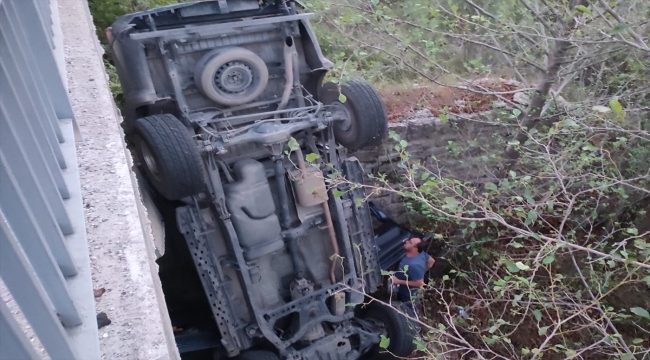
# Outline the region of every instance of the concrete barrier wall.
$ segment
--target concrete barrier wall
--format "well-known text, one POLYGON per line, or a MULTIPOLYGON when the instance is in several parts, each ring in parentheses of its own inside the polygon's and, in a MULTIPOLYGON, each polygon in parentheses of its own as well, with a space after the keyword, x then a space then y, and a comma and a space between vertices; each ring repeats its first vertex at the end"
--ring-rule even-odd
POLYGON ((162 239, 156 244, 154 236, 162 237, 156 214, 148 212, 141 196, 130 153, 125 149, 122 130, 119 125, 121 118, 115 107, 102 60, 103 50, 97 39, 87 0, 58 0, 63 34, 70 99, 79 125, 82 140, 78 144, 78 155, 88 241, 90 252, 93 283, 96 289, 104 288, 105 292, 96 299, 97 312, 104 312, 112 323, 98 330, 102 359, 180 359, 178 353, 155 261, 162 239))

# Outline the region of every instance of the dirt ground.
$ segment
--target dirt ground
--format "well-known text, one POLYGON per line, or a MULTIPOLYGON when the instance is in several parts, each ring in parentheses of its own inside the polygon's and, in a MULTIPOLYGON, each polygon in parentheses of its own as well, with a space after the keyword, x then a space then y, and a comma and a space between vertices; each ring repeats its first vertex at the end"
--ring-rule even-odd
MULTIPOLYGON (((411 112, 427 109, 435 116, 448 112, 458 114, 462 113, 467 114, 488 111, 492 109, 495 103, 503 100, 494 95, 483 94, 479 92, 511 92, 519 89, 523 86, 515 82, 498 79, 482 79, 473 83, 483 88, 476 91, 455 87, 443 87, 435 85, 429 86, 421 86, 410 88, 393 86, 381 89, 380 93, 386 105, 389 122, 398 122, 411 112)), ((514 92, 500 95, 508 101, 514 101, 514 92)))

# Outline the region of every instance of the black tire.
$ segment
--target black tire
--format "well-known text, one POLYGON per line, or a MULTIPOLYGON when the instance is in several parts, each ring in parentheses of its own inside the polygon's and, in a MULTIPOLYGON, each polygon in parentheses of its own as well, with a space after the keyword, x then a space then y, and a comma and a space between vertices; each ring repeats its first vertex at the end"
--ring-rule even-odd
POLYGON ((387 114, 385 106, 377 90, 368 83, 360 80, 352 80, 342 86, 329 82, 324 84, 319 91, 319 100, 326 105, 332 105, 332 111, 339 112, 342 106, 350 121, 338 121, 334 126, 334 132, 337 142, 352 151, 367 147, 380 145, 387 131, 387 114), (346 97, 345 103, 341 103, 339 99, 341 93, 346 97))
POLYGON ((239 360, 279 360, 279 357, 274 353, 270 351, 260 350, 254 350, 250 351, 247 351, 240 354, 236 359, 239 360))
POLYGON ((164 197, 169 200, 177 200, 194 195, 204 190, 205 186, 201 158, 193 141, 184 125, 174 116, 170 114, 162 114, 144 117, 137 120, 135 124, 135 149, 141 163, 141 167, 153 187, 164 197))
POLYGON ((375 302, 371 302, 362 314, 363 318, 367 319, 371 319, 384 324, 386 332, 386 336, 390 341, 387 350, 394 355, 400 357, 406 357, 410 355, 416 350, 416 346, 413 341, 417 334, 413 326, 408 322, 407 318, 402 315, 389 306, 375 302))
POLYGON ((250 102, 259 97, 266 87, 269 78, 268 69, 264 61, 255 53, 247 49, 239 47, 217 49, 207 53, 198 60, 194 70, 194 82, 204 95, 217 103, 228 106, 242 105, 250 102))

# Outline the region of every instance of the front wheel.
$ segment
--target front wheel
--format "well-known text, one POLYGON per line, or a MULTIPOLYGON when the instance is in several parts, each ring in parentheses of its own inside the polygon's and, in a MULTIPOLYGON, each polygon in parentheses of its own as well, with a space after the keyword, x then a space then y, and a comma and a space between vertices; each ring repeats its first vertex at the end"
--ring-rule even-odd
POLYGON ((143 170, 148 180, 159 193, 168 200, 177 200, 194 195, 204 190, 204 178, 200 155, 187 129, 173 114, 160 114, 145 117, 138 119, 135 124, 135 148, 143 170))
POLYGON ((382 330, 384 336, 390 340, 386 349, 392 354, 399 357, 407 357, 415 351, 416 347, 414 340, 416 336, 416 330, 409 322, 407 318, 388 305, 381 304, 376 302, 372 302, 367 307, 363 313, 362 318, 368 321, 371 321, 382 330))
POLYGON ((366 147, 380 145, 387 131, 387 113, 383 102, 378 92, 369 83, 359 80, 352 80, 340 86, 330 82, 324 84, 319 92, 319 100, 324 104, 329 106, 335 117, 345 119, 337 121, 334 125, 334 134, 338 143, 353 151, 366 147))
POLYGON ((262 350, 253 350, 249 351, 246 351, 240 354, 236 359, 239 360, 279 360, 279 357, 274 353, 270 351, 262 350))

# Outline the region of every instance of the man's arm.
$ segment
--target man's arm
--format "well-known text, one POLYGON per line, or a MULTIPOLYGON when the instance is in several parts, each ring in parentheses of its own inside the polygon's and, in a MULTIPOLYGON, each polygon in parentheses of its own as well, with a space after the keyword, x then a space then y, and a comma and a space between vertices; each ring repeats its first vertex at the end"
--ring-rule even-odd
POLYGON ((433 257, 429 256, 429 257, 426 264, 426 268, 427 272, 430 268, 432 268, 435 263, 435 259, 433 257))
POLYGON ((423 286, 424 284, 424 279, 414 280, 401 280, 394 276, 391 277, 393 283, 397 285, 405 285, 410 288, 418 288, 423 286))
POLYGON ((410 266, 405 274, 407 280, 403 280, 396 278, 398 277, 393 276, 393 283, 400 285, 404 285, 410 288, 418 288, 424 286, 425 268, 421 266, 410 266))

